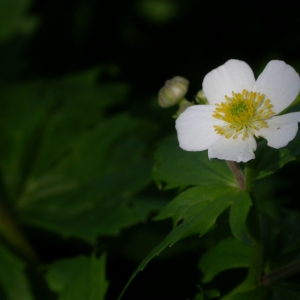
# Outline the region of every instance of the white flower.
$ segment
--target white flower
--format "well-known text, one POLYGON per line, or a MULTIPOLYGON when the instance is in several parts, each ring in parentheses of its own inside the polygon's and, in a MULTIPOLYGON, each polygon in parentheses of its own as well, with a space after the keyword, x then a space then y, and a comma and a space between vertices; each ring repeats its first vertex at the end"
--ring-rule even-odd
POLYGON ((263 137, 268 141, 268 145, 274 148, 280 148, 286 146, 295 136, 298 130, 298 122, 300 122, 300 111, 279 116, 276 116, 294 101, 300 91, 300 78, 297 72, 283 61, 270 61, 256 81, 252 70, 245 62, 237 60, 229 60, 223 65, 213 70, 205 76, 203 83, 203 91, 210 105, 193 105, 180 115, 176 122, 179 143, 181 148, 188 151, 200 151, 208 149, 208 158, 216 158, 233 161, 242 162, 255 158, 254 152, 257 146, 254 136, 263 137))

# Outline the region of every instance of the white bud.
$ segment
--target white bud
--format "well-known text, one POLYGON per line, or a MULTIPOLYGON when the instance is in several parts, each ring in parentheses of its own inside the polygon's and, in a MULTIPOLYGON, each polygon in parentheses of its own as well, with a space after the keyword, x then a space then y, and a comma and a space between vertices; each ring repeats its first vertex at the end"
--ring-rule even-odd
POLYGON ((189 84, 189 81, 183 77, 179 76, 175 76, 175 77, 171 79, 166 81, 165 85, 160 89, 158 96, 159 105, 162 107, 168 107, 173 106, 177 104, 184 98, 187 92, 189 84))

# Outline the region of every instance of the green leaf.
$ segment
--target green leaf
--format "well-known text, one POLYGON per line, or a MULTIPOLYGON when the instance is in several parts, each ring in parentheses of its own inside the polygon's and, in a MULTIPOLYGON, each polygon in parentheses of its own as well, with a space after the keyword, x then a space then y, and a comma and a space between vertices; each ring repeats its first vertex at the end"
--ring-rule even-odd
POLYGON ((172 215, 174 223, 176 224, 181 220, 183 221, 171 231, 164 240, 151 251, 140 264, 130 279, 123 292, 124 292, 135 276, 156 256, 167 247, 173 245, 180 240, 191 235, 196 234, 203 235, 212 228, 220 214, 231 205, 234 198, 238 195, 240 191, 234 188, 217 186, 198 186, 190 189, 182 193, 177 197, 168 205, 162 211, 155 219, 160 220, 168 217, 172 215))
POLYGON ((190 216, 197 212, 197 214, 210 205, 217 199, 221 196, 234 189, 226 186, 218 186, 214 187, 208 186, 196 186, 198 187, 193 187, 185 191, 180 194, 163 209, 153 220, 161 220, 172 217, 173 218, 174 226, 181 220, 189 220, 190 216))
POLYGON ((3 299, 16 300, 32 300, 34 299, 30 290, 29 284, 24 271, 25 265, 22 261, 10 252, 5 246, 0 243, 0 291, 3 290, 6 297, 3 299))
POLYGON ((28 83, 9 86, 0 90, 0 143, 6 146, 1 148, 0 165, 7 191, 11 199, 15 200, 22 191, 25 180, 34 167, 43 170, 34 170, 35 172, 39 171, 43 174, 63 156, 67 155, 73 142, 82 134, 86 134, 102 120, 107 107, 117 104, 124 100, 129 90, 128 85, 118 83, 105 85, 98 87, 96 83, 98 71, 94 69, 83 73, 75 74, 49 82, 28 83))
POLYGON ((140 128, 146 125, 146 123, 134 120, 125 115, 120 115, 105 121, 101 122, 95 129, 81 135, 70 144, 68 152, 55 163, 49 164, 44 160, 38 160, 25 186, 22 196, 18 199, 17 206, 20 221, 53 231, 66 237, 77 237, 91 243, 96 243, 98 235, 116 235, 124 228, 145 220, 150 211, 153 211, 153 206, 145 205, 147 201, 141 198, 134 198, 135 194, 151 182, 151 173, 152 161, 143 157, 141 154, 145 147, 143 141, 139 139, 140 128))
POLYGON ((241 243, 233 238, 228 238, 218 243, 214 248, 209 251, 203 255, 199 263, 199 266, 202 272, 204 273, 203 282, 208 282, 212 280, 215 276, 224 271, 229 269, 236 268, 241 268, 249 266, 250 252, 250 248, 241 243))
POLYGON ((99 259, 94 254, 90 257, 80 256, 73 258, 57 261, 50 265, 46 275, 46 279, 51 289, 59 294, 59 300, 79 299, 96 300, 104 300, 108 287, 108 282, 105 277, 105 267, 106 255, 102 255, 99 259))
POLYGON ((232 232, 232 233, 238 240, 247 245, 252 246, 254 245, 246 227, 247 217, 252 203, 250 195, 245 191, 241 191, 233 200, 230 211, 230 225, 232 232))
POLYGON ((147 147, 156 129, 156 125, 146 120, 136 120, 125 114, 120 114, 105 120, 106 109, 123 101, 128 93, 128 86, 116 83, 98 87, 96 82, 99 70, 95 69, 83 73, 75 74, 53 81, 9 86, 0 90, 0 141, 5 147, 0 148, 0 165, 5 197, 15 206, 19 220, 24 223, 53 231, 65 237, 76 237, 95 244, 99 235, 116 235, 124 228, 145 220, 151 210, 159 210, 161 206, 149 206, 149 200, 141 197, 137 199, 136 194, 151 183, 151 174, 152 160, 146 157, 147 147))
POLYGON ((208 158, 207 151, 195 152, 190 152, 182 150, 179 146, 177 136, 173 135, 163 140, 155 154, 156 163, 153 172, 153 177, 159 186, 166 189, 181 188, 197 185, 201 186, 210 185, 214 186, 219 185, 225 186, 238 187, 234 177, 225 162, 215 159, 209 160, 208 158))
POLYGON ((174 228, 161 243, 152 250, 140 264, 130 279, 123 292, 124 293, 126 289, 135 276, 157 255, 167 247, 172 245, 182 239, 195 234, 202 236, 208 232, 214 225, 218 217, 229 207, 234 203, 233 209, 231 213, 231 226, 234 233, 239 239, 246 243, 251 244, 246 228, 246 221, 251 202, 249 195, 244 191, 240 190, 229 168, 224 161, 214 160, 208 160, 207 153, 203 152, 187 152, 180 149, 178 143, 176 136, 171 136, 162 141, 155 155, 157 162, 154 168, 153 175, 157 183, 161 186, 164 184, 166 189, 176 188, 187 189, 180 194, 162 210, 153 220, 160 220, 172 217, 174 228), (239 217, 237 210, 241 210, 241 214, 239 217), (238 200, 241 196, 242 201, 238 200))

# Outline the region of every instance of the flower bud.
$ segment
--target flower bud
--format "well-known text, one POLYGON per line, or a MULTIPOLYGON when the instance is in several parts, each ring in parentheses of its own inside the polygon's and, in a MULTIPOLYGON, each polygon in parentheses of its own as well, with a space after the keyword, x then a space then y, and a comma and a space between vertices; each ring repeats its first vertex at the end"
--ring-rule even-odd
POLYGON ((209 104, 209 103, 203 91, 204 90, 201 90, 197 93, 196 98, 196 102, 199 104, 209 104))
POLYGON ((176 77, 166 81, 164 86, 160 89, 158 96, 158 101, 160 106, 166 108, 164 107, 169 107, 175 105, 181 100, 183 99, 187 92, 189 84, 188 80, 180 76, 176 76, 176 77))

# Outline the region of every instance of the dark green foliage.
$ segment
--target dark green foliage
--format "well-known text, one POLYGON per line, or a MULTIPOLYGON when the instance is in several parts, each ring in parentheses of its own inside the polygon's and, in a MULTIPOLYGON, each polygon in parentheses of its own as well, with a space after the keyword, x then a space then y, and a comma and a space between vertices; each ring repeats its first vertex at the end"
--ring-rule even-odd
MULTIPOLYGON (((241 190, 226 162, 207 158, 207 152, 186 152, 179 148, 172 117, 177 110, 160 110, 157 104, 157 92, 166 80, 176 75, 186 76, 191 82, 187 99, 193 101, 207 72, 231 58, 246 60, 257 72, 270 59, 283 59, 299 72, 298 13, 292 6, 287 19, 282 23, 282 6, 260 9, 260 18, 251 23, 246 18, 257 14, 257 8, 234 6, 229 4, 187 0, 95 1, 1 0, 0 5, 0 283, 0 299, 7 300, 105 300, 116 299, 132 273, 130 281, 154 258, 158 269, 150 276, 143 274, 144 286, 132 285, 136 290, 123 300, 178 299, 208 300, 222 297, 226 300, 299 300, 300 220, 298 194, 299 175, 300 133, 284 149, 269 148, 265 140, 259 140, 254 163, 255 183, 254 192, 241 190), (264 259, 259 281, 253 285, 243 282, 257 246, 250 227, 255 197, 261 226, 264 259), (166 285, 172 287, 166 294, 161 289, 166 285), (238 16, 246 16, 241 23, 238 16), (194 289, 188 290, 195 283, 194 289)), ((299 110, 300 95, 284 113, 299 110)))
POLYGON ((108 283, 105 276, 105 267, 106 255, 102 255, 99 259, 93 255, 90 257, 81 256, 57 261, 50 266, 47 271, 46 278, 50 288, 59 294, 59 300, 76 299, 99 300, 104 300, 108 287, 108 283))

